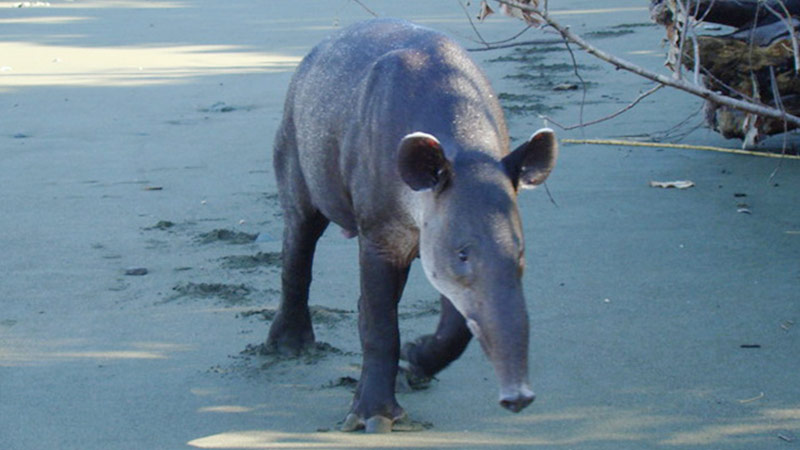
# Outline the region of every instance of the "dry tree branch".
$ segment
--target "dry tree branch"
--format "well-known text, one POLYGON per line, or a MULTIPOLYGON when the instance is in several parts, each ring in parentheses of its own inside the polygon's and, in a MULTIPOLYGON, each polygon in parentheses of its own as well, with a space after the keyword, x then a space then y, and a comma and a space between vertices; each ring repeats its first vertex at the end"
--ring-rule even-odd
POLYGON ((636 106, 640 101, 665 86, 661 84, 656 84, 654 87, 642 93, 634 99, 631 103, 609 115, 587 122, 582 122, 578 124, 565 126, 557 122, 548 116, 540 115, 541 118, 552 123, 561 129, 566 130, 570 130, 582 127, 594 125, 615 118, 636 106))
MULTIPOLYGON (((493 42, 489 42, 485 40, 475 25, 472 16, 462 0, 459 0, 458 2, 466 16, 473 31, 478 38, 478 41, 472 40, 474 42, 482 44, 485 47, 470 49, 467 50, 472 52, 484 51, 533 44, 549 44, 562 42, 560 40, 537 40, 506 44, 515 40, 532 28, 531 25, 527 25, 520 31, 508 38, 493 42)), ((485 16, 483 11, 478 18, 481 22, 485 16)), ((488 15, 494 12, 489 8, 485 14, 488 15)), ((488 8, 484 1, 481 6, 488 8)))
POLYGON ((573 32, 567 27, 554 20, 549 14, 537 8, 523 5, 515 1, 505 0, 495 0, 502 4, 537 16, 571 42, 584 49, 587 53, 619 68, 667 86, 681 90, 704 99, 744 112, 780 120, 785 120, 795 126, 800 127, 800 117, 786 113, 776 108, 740 100, 715 92, 701 86, 690 83, 682 79, 675 79, 643 68, 628 61, 608 53, 590 44, 573 32))

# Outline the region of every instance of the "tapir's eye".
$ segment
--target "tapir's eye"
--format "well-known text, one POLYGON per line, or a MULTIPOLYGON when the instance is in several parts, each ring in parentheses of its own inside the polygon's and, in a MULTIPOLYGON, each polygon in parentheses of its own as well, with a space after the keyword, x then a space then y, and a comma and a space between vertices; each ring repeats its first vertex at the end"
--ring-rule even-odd
POLYGON ((451 274, 456 282, 465 287, 471 285, 474 280, 474 267, 470 260, 472 254, 470 247, 466 245, 457 249, 455 255, 458 259, 453 258, 451 264, 448 264, 451 274))

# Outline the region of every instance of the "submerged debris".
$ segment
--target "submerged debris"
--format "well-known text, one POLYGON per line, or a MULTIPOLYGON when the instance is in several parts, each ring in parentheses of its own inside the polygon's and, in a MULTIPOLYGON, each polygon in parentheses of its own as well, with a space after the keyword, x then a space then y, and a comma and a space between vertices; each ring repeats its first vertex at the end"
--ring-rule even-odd
POLYGON ((688 189, 695 186, 694 182, 687 180, 678 180, 676 181, 650 181, 649 185, 652 187, 663 188, 688 189))

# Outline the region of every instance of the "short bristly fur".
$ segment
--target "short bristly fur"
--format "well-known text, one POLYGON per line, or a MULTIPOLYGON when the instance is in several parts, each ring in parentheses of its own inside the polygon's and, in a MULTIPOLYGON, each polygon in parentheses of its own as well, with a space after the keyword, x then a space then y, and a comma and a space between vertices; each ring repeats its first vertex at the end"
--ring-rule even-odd
POLYGON ((289 88, 283 119, 275 140, 274 163, 285 220, 281 306, 269 332, 268 348, 296 354, 315 342, 307 303, 313 255, 317 240, 331 221, 341 226, 348 236, 358 236, 360 270, 359 329, 363 352, 362 372, 344 430, 366 427, 368 431, 387 431, 404 414, 393 393, 401 352, 396 309, 413 259, 420 256, 426 277, 442 295, 442 314, 436 332, 404 346, 402 353, 414 374, 430 377, 460 355, 474 333, 494 366, 501 385, 500 404, 516 413, 534 399, 527 380, 528 322, 521 281, 524 264, 524 244, 516 201, 517 189, 541 184, 553 168, 557 151, 552 130, 540 130, 527 142, 509 154, 509 137, 499 103, 484 75, 461 47, 444 35, 400 20, 373 20, 344 29, 315 47, 299 66, 289 88))

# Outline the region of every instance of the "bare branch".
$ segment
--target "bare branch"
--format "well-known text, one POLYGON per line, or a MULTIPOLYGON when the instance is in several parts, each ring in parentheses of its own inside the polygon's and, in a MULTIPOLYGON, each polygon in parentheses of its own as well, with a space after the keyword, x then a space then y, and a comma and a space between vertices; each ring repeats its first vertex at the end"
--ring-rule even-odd
POLYGON ((712 102, 745 112, 779 120, 785 120, 792 125, 800 127, 800 117, 783 112, 778 109, 733 98, 710 90, 701 86, 690 83, 684 80, 676 79, 645 69, 628 61, 610 54, 590 44, 566 27, 557 22, 548 14, 540 9, 522 5, 520 3, 507 0, 496 0, 499 2, 510 7, 516 8, 539 17, 551 27, 555 29, 571 42, 581 47, 588 53, 619 68, 670 87, 684 91, 712 102))

